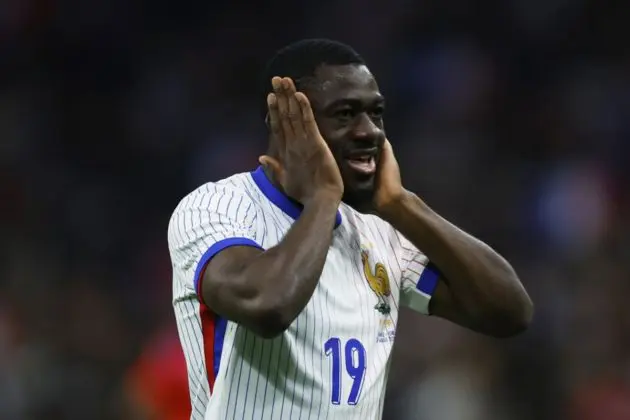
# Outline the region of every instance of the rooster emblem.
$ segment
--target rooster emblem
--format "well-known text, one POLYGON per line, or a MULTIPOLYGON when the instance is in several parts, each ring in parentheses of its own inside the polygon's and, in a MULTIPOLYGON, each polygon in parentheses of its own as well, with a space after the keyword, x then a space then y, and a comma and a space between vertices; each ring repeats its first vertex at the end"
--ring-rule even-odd
POLYGON ((362 250, 361 255, 364 274, 370 287, 377 296, 378 302, 375 308, 378 311, 383 314, 388 314, 390 311, 390 306, 387 302, 387 297, 391 294, 389 279, 385 266, 381 263, 376 263, 373 272, 369 261, 369 255, 366 250, 362 250))

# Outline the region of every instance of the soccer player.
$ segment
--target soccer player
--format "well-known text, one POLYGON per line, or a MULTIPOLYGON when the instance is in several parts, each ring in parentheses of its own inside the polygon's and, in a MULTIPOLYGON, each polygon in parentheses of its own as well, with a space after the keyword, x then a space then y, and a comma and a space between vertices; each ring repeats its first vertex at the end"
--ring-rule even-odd
POLYGON ((257 169, 203 185, 181 200, 170 220, 168 236, 174 275, 174 308, 188 369, 193 419, 217 420, 236 419, 319 419, 368 420, 381 418, 389 364, 401 304, 424 314, 442 317, 475 331, 502 338, 524 331, 532 317, 532 304, 511 265, 495 251, 439 216, 419 197, 403 187, 392 145, 384 135, 384 98, 365 62, 351 47, 335 41, 316 39, 299 41, 280 50, 268 65, 267 121, 270 144, 257 169))

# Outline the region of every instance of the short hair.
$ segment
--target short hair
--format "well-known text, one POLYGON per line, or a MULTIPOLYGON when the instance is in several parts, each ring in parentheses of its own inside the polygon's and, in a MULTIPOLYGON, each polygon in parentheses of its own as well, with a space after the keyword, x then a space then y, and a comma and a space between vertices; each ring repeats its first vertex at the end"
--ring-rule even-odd
POLYGON ((323 65, 365 65, 364 59, 350 46, 338 41, 320 38, 314 39, 304 39, 290 44, 278 50, 266 65, 262 82, 263 102, 264 106, 262 115, 265 119, 267 112, 266 95, 271 92, 271 80, 274 76, 289 77, 293 80, 298 90, 303 88, 306 83, 315 76, 316 70, 323 65))

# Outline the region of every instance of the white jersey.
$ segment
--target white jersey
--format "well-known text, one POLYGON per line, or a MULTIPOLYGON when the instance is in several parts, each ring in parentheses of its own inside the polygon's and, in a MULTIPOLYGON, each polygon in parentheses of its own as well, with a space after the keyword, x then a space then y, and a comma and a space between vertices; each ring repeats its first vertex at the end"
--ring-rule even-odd
POLYGON ((429 301, 438 281, 438 272, 421 253, 388 224, 376 216, 360 214, 343 203, 339 209, 332 242, 320 280, 307 306, 284 333, 273 339, 260 338, 240 325, 212 312, 201 300, 199 287, 204 268, 214 255, 229 246, 251 246, 266 249, 276 246, 299 216, 301 209, 273 186, 260 167, 255 172, 238 174, 215 183, 207 183, 184 198, 176 208, 169 224, 168 237, 173 270, 173 302, 179 333, 187 364, 192 408, 191 420, 229 420, 233 419, 274 420, 312 419, 375 420, 381 418, 391 354, 400 304, 427 314, 429 301))

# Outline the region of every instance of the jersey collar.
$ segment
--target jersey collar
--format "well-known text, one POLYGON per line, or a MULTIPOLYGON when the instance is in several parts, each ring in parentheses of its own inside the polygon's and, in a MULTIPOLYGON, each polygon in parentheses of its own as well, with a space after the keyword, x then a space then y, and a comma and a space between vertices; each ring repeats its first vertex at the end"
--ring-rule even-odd
MULTIPOLYGON (((285 213, 294 219, 297 219, 303 210, 303 206, 299 203, 290 198, 281 191, 269 180, 261 165, 256 170, 252 171, 251 175, 254 181, 262 193, 274 204, 285 213)), ((340 211, 338 210, 336 215, 335 224, 336 229, 341 223, 342 219, 340 211)))

